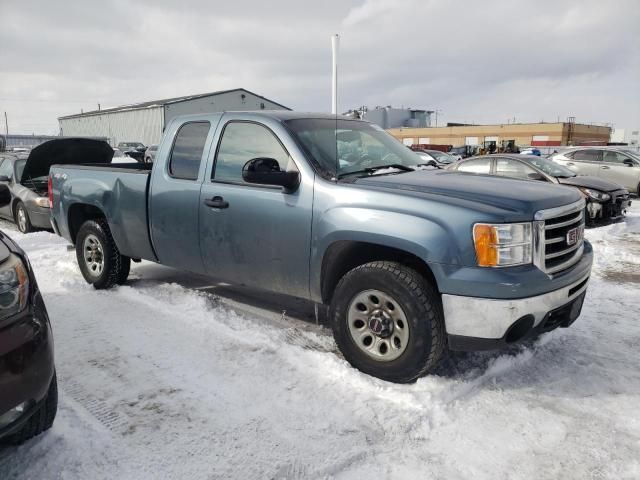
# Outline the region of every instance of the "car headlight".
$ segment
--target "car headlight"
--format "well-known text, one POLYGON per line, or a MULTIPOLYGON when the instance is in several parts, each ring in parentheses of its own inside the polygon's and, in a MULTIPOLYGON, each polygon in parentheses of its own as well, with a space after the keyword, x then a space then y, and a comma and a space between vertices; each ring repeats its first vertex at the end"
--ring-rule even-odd
POLYGON ((611 198, 609 194, 598 191, 593 189, 585 188, 580 188, 581 191, 588 197, 594 200, 604 202, 608 201, 611 198))
POLYGON ((473 230, 473 236, 478 266, 487 267, 513 266, 532 263, 532 223, 517 223, 515 224, 475 224, 473 230))
POLYGON ((25 266, 18 256, 13 254, 0 265, 0 319, 4 319, 21 311, 26 307, 29 287, 29 278, 25 266))
POLYGON ((50 208, 50 205, 48 197, 39 197, 35 199, 35 202, 38 206, 46 208, 50 208))

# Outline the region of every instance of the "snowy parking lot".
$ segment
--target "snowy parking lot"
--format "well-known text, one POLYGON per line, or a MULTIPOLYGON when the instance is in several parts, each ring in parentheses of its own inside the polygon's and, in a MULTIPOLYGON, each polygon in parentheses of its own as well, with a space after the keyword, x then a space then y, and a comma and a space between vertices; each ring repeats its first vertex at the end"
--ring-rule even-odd
POLYGON ((582 316, 571 328, 554 331, 532 344, 505 352, 452 355, 437 373, 410 385, 395 385, 364 375, 350 367, 338 354, 329 330, 315 324, 312 310, 305 304, 214 284, 210 280, 149 263, 133 264, 129 284, 110 291, 96 291, 85 283, 64 240, 44 231, 23 236, 3 221, 1 226, 28 252, 48 308, 54 332, 60 393, 59 414, 51 430, 21 446, 0 449, 0 479, 64 479, 361 478, 444 478, 448 479, 555 478, 596 479, 640 478, 640 204, 635 200, 627 221, 585 232, 595 249, 595 265, 582 316))

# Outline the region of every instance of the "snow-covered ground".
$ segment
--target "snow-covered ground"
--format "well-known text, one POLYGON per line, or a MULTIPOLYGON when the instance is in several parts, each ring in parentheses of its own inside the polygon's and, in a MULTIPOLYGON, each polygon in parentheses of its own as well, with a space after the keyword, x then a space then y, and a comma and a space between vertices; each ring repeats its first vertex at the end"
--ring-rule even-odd
POLYGON ((43 232, 27 235, 9 232, 30 255, 53 323, 60 390, 60 410, 52 430, 19 447, 0 450, 0 479, 108 479, 399 478, 493 479, 548 478, 597 479, 640 478, 640 209, 637 200, 626 222, 586 232, 596 251, 594 271, 581 318, 570 328, 552 332, 533 345, 508 352, 456 355, 436 374, 411 385, 395 385, 366 376, 351 368, 337 353, 329 331, 314 324, 307 305, 288 301, 285 313, 278 311, 279 300, 213 284, 205 279, 148 263, 134 264, 131 283, 110 291, 94 291, 81 277, 73 254, 62 239, 43 232))

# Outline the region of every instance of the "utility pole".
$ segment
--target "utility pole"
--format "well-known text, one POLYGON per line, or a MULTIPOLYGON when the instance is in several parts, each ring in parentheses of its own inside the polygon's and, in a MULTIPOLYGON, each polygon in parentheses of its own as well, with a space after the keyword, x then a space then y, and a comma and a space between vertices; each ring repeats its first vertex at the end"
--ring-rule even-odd
POLYGON ((8 126, 7 113, 5 110, 4 114, 5 120, 5 131, 7 137, 8 135, 8 126))
POLYGON ((339 34, 331 35, 332 53, 332 114, 337 115, 337 77, 338 73, 337 66, 337 62, 339 42, 339 34))

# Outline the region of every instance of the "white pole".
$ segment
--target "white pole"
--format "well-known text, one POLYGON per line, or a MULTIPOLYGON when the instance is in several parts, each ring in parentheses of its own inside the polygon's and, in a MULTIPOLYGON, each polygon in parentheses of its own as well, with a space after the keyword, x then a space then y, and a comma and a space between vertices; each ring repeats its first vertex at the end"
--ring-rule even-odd
POLYGON ((332 114, 337 114, 337 77, 338 73, 337 68, 337 62, 339 42, 339 34, 331 35, 332 51, 332 110, 332 114))

